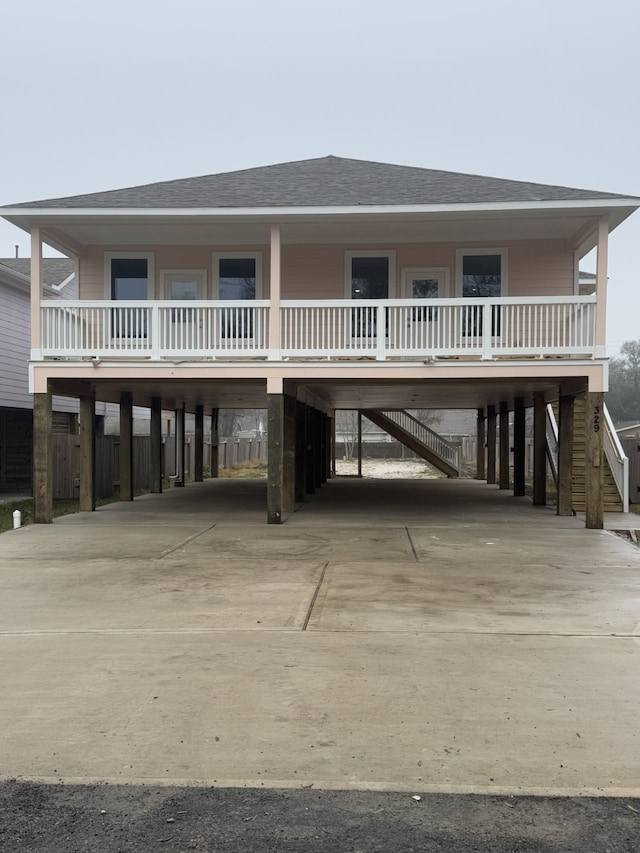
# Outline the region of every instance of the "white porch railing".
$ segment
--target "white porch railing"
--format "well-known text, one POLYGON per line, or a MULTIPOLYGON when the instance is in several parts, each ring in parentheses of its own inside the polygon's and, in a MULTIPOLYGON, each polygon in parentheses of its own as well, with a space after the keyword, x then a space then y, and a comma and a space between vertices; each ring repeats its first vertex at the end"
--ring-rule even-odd
POLYGON ((508 356, 539 357, 555 355, 593 356, 595 347, 595 297, 538 298, 393 300, 299 300, 282 302, 282 356, 304 356, 369 356, 381 359, 392 357, 466 356, 487 359, 508 356))
POLYGON ((80 300, 41 304, 42 342, 42 356, 76 357, 141 356, 152 358, 184 356, 200 357, 233 356, 266 357, 268 349, 268 301, 235 302, 227 301, 204 302, 182 301, 161 302, 143 301, 109 302, 80 300))
POLYGON ((388 358, 472 357, 479 358, 560 356, 591 357, 595 354, 595 296, 485 299, 376 300, 288 300, 281 302, 281 341, 269 341, 269 301, 249 301, 46 301, 41 305, 42 353, 45 357, 123 356, 136 358, 245 356, 265 358, 271 349, 277 357, 370 357, 380 360, 388 358))
POLYGON ((603 442, 604 452, 623 504, 623 512, 629 513, 629 460, 623 449, 606 405, 603 406, 604 414, 605 428, 603 442))

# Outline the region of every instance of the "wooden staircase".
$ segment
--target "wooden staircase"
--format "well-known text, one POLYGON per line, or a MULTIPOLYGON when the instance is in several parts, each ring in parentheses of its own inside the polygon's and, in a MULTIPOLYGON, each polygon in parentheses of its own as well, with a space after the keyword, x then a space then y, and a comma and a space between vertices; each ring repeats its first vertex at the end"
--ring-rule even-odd
POLYGON ((402 410, 393 411, 361 410, 362 415, 431 464, 450 478, 458 478, 460 474, 459 452, 456 447, 407 412, 402 410))
MULTIPOLYGON (((585 492, 585 446, 586 442, 585 423, 585 398, 576 397, 574 405, 573 454, 572 501, 573 510, 584 511, 586 507, 585 492)), ((604 455, 603 464, 603 507, 605 512, 623 512, 623 502, 615 482, 608 460, 604 455)))

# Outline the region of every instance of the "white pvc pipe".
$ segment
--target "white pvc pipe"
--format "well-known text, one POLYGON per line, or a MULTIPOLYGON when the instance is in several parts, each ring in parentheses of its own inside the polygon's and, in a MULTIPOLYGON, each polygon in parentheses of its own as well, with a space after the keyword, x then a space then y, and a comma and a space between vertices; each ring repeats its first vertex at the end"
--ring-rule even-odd
POLYGON ((21 513, 18 509, 13 512, 13 529, 17 529, 21 527, 21 513))

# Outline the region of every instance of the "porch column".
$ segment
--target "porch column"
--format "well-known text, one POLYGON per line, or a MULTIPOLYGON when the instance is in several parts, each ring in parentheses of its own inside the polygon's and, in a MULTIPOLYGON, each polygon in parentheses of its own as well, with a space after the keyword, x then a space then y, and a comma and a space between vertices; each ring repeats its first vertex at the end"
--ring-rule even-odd
POLYGON ((604 508, 603 479, 604 453, 603 441, 604 431, 604 423, 603 406, 604 396, 602 392, 587 392, 585 402, 585 479, 586 501, 586 528, 593 529, 602 529, 604 525, 604 508))
POLYGON ((284 398, 283 450, 283 510, 286 516, 295 511, 296 489, 296 398, 285 393, 284 398))
POLYGON ((176 477, 174 481, 174 487, 185 487, 186 477, 185 465, 186 459, 185 419, 185 413, 184 404, 180 408, 175 408, 175 435, 176 457, 176 477))
POLYGON ((525 496, 525 477, 526 455, 525 414, 524 398, 517 396, 514 400, 514 461, 513 490, 514 496, 525 496))
POLYGON ((362 415, 360 410, 358 410, 357 417, 357 476, 362 479, 362 415))
POLYGON ((534 429, 533 482, 533 505, 546 505, 546 482, 547 478, 546 449, 546 404, 544 391, 534 392, 534 429))
POLYGON ((306 475, 307 454, 306 429, 305 404, 300 401, 296 401, 295 410, 295 482, 294 496, 296 503, 302 503, 306 501, 306 475))
POLYGON ((487 484, 496 484, 496 457, 497 427, 496 409, 494 405, 488 405, 487 410, 487 484))
POLYGON ((203 455, 204 449, 204 407, 198 404, 195 409, 195 432, 194 439, 195 443, 194 450, 194 482, 203 482, 203 475, 204 459, 203 455))
POLYGON ((477 433, 476 464, 476 479, 480 480, 484 480, 486 476, 485 463, 485 428, 486 424, 485 420, 484 409, 478 407, 477 412, 477 433))
POLYGON ((39 359, 41 355, 41 322, 40 305, 42 297, 42 241, 39 227, 33 227, 31 231, 30 289, 30 312, 31 334, 31 350, 32 358, 39 359))
POLYGON ((607 288, 608 242, 608 223, 604 220, 600 220, 598 227, 597 258, 596 265, 596 321, 595 340, 597 357, 606 357, 606 312, 607 288))
POLYGON ((279 225, 272 225, 270 239, 270 296, 269 319, 269 360, 280 360, 280 350, 281 346, 280 335, 280 310, 281 288, 281 237, 279 225))
POLYGON ((151 401, 150 420, 150 491, 153 493, 162 493, 162 425, 161 421, 162 413, 162 401, 160 397, 153 397, 151 401))
POLYGON ((52 523, 52 503, 53 457, 52 434, 52 400, 51 391, 43 393, 33 393, 34 414, 33 435, 33 469, 32 473, 34 505, 34 523, 52 523))
POLYGON ((566 395, 561 393, 559 399, 558 459, 557 510, 557 516, 569 516, 573 514, 573 455, 574 433, 574 404, 575 398, 572 394, 566 395))
POLYGON ((120 399, 120 435, 119 458, 119 478, 120 482, 119 493, 119 501, 133 501, 133 397, 132 392, 122 392, 120 399))
POLYGON ((510 452, 509 433, 509 411, 507 401, 502 401, 499 405, 499 489, 509 489, 510 484, 509 471, 509 456, 510 452))
POLYGON ((210 478, 218 478, 219 474, 219 434, 218 430, 219 414, 219 409, 213 408, 211 412, 211 445, 210 468, 210 478))
POLYGON ((272 524, 281 524, 284 520, 285 510, 284 477, 284 395, 280 393, 267 393, 268 440, 268 465, 267 488, 267 523, 272 524))
POLYGON ((96 460, 95 429, 95 392, 89 391, 80 397, 79 439, 80 451, 80 480, 79 505, 80 511, 95 511, 95 466, 96 460))

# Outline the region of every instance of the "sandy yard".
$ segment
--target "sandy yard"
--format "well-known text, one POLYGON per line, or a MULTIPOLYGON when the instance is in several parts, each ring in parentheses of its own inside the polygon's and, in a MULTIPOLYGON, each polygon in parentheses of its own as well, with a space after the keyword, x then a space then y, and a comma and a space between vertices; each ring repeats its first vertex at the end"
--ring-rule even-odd
MULTIPOLYGON (((444 475, 422 460, 382 459, 362 459, 362 474, 364 478, 411 479, 425 478, 429 479, 442 478, 444 475)), ((357 460, 350 460, 342 461, 336 460, 336 475, 341 476, 356 476, 358 469, 357 460)))

